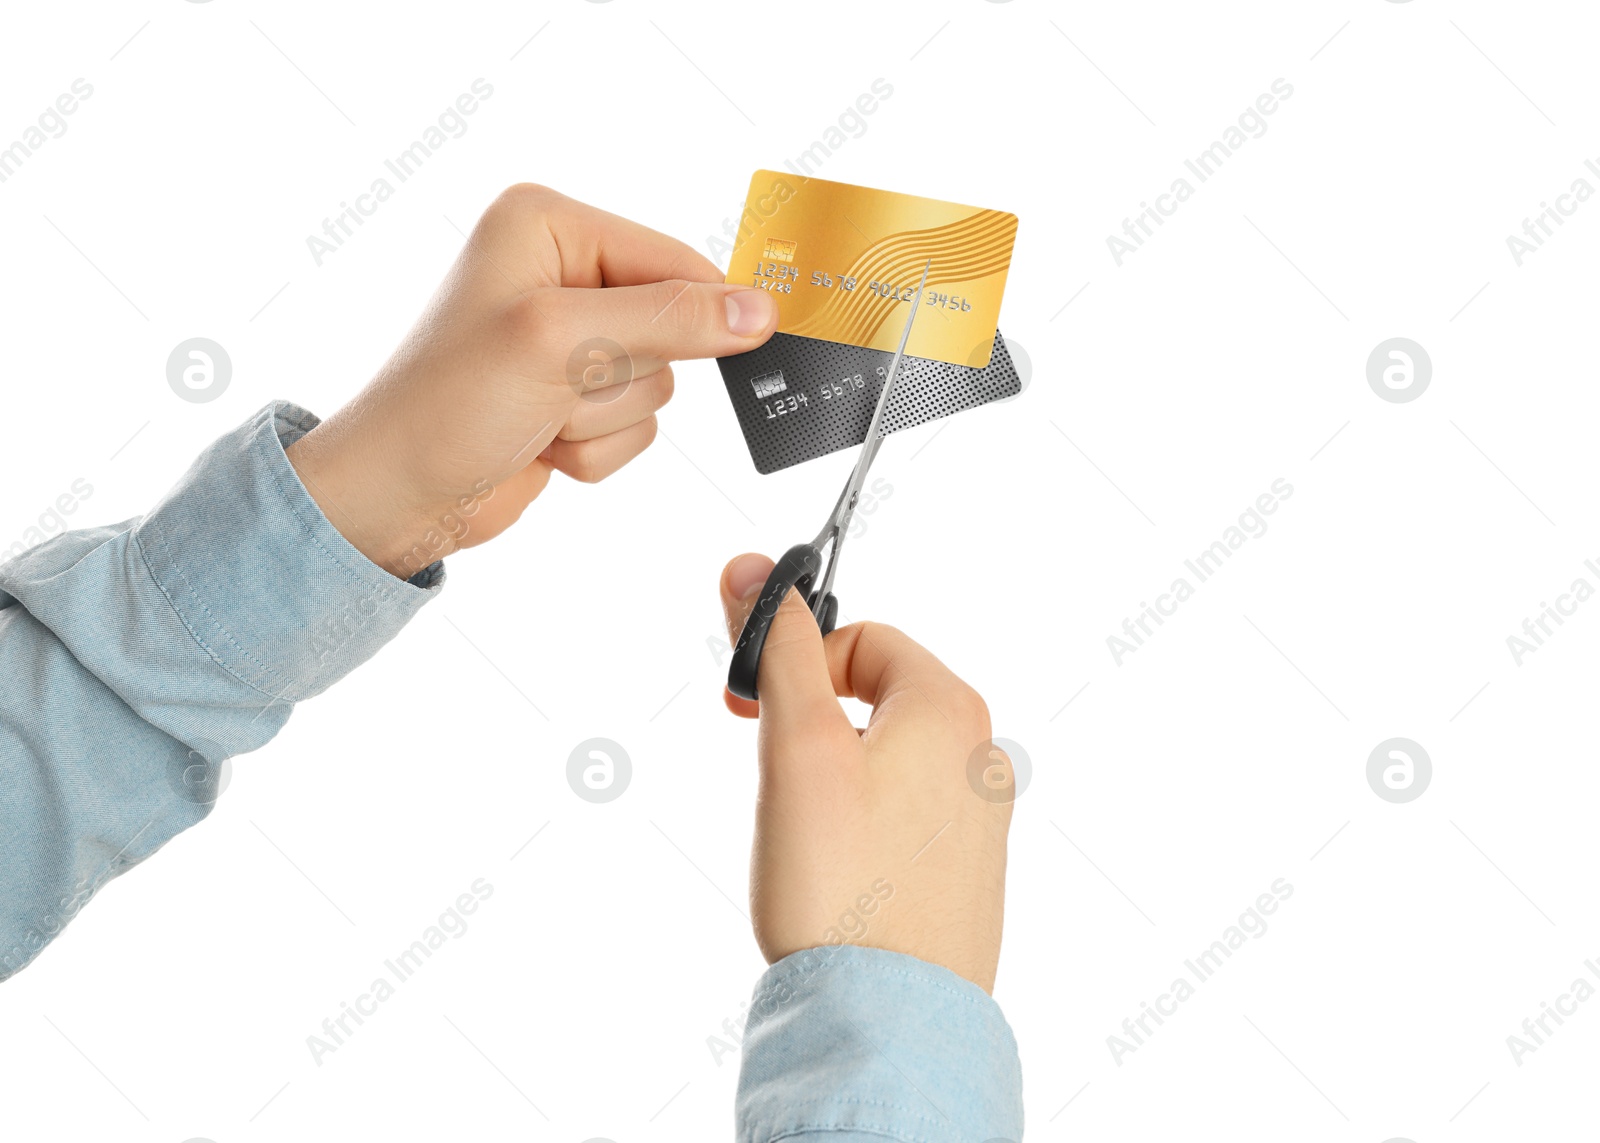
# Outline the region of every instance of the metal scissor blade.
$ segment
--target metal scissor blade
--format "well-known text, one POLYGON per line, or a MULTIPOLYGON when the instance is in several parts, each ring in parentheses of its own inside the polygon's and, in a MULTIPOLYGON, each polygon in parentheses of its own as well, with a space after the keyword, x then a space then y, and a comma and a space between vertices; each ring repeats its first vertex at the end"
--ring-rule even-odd
POLYGON ((812 611, 820 619, 831 591, 839 554, 868 471, 882 442, 881 429, 887 406, 894 390, 898 373, 931 266, 931 259, 926 262, 898 345, 887 372, 861 452, 831 516, 816 540, 816 547, 821 548, 828 539, 832 540, 825 571, 819 587, 813 596, 812 611))
POLYGON ((881 429, 886 410, 896 384, 898 372, 921 299, 931 265, 931 259, 927 261, 903 329, 902 335, 888 370, 856 469, 851 476, 855 489, 859 489, 881 443, 881 429))

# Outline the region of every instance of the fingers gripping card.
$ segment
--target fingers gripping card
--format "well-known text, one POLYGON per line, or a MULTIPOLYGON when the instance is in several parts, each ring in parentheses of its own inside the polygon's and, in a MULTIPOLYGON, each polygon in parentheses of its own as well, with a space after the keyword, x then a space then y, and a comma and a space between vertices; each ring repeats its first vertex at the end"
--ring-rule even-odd
POLYGON ((1018 223, 1012 214, 771 171, 757 171, 752 180, 726 281, 768 290, 779 306, 778 332, 765 346, 718 362, 757 470, 765 474, 863 442, 911 304, 919 307, 883 423, 885 434, 1017 394, 1022 386, 998 330, 998 315, 1018 223), (918 304, 916 287, 926 264, 928 280, 918 304))
MULTIPOLYGON (((864 442, 893 353, 780 333, 749 353, 719 359, 720 370, 757 470, 764 475, 864 442)), ((884 415, 884 435, 1018 394, 1022 383, 998 331, 985 354, 987 364, 977 369, 906 355, 884 415)))

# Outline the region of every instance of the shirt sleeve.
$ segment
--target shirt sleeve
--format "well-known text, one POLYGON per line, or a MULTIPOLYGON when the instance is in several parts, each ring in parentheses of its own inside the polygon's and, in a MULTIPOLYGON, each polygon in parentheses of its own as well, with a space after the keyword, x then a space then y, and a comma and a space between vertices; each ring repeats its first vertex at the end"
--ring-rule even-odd
POLYGON ((1022 1139, 1021 1073, 1014 1037, 997 1004, 985 991, 948 970, 900 953, 839 945, 797 952, 773 965, 757 984, 746 1026, 736 1107, 738 1143, 776 1143, 780 1140, 826 1139, 827 1143, 1016 1143, 1022 1139))
POLYGON ((375 654, 443 586, 443 565, 436 562, 405 582, 372 564, 333 527, 299 481, 284 449, 319 423, 310 412, 276 401, 208 447, 151 513, 118 524, 64 533, 0 565, 0 981, 17 972, 51 941, 105 882, 141 861, 207 814, 218 795, 225 759, 262 747, 285 724, 295 703, 321 692, 375 654))

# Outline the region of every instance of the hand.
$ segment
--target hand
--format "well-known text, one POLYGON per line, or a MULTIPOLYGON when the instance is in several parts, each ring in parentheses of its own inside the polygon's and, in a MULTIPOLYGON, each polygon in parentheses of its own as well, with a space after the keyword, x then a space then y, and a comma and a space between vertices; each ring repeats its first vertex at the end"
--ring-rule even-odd
MULTIPOLYGON (((851 943, 903 953, 946 967, 990 992, 995 979, 1001 938, 1010 798, 992 792, 1014 788, 1008 759, 990 752, 990 719, 983 699, 928 652, 896 629, 876 623, 854 623, 824 637, 798 593, 792 591, 775 616, 764 646, 758 681, 760 704, 724 693, 732 712, 759 719, 760 786, 750 892, 755 937, 769 964, 807 947, 851 943), (855 730, 837 699, 849 695, 873 706, 866 730, 855 730), (976 756, 982 780, 970 780, 976 756)), ((745 554, 726 566, 720 585, 731 641, 735 640, 774 563, 762 556, 745 554)))
POLYGON ((424 315, 378 375, 356 398, 288 449, 289 459, 328 519, 366 556, 398 576, 409 577, 450 551, 484 542, 512 525, 557 470, 585 483, 602 480, 643 451, 656 435, 655 414, 673 394, 672 360, 736 354, 761 345, 776 327, 776 305, 764 291, 725 285, 715 265, 681 242, 541 187, 520 184, 506 191, 488 208, 424 315))

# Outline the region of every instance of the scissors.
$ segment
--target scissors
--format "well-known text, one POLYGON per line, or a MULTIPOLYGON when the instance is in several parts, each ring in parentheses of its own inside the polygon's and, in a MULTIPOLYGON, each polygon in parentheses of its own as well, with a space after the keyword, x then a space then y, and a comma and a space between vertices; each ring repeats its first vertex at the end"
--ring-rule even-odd
POLYGON ((839 607, 832 589, 839 556, 869 469, 882 443, 881 425, 895 385, 898 371, 932 263, 927 261, 895 353, 890 364, 859 457, 829 518, 813 541, 792 546, 775 565, 747 619, 733 652, 729 670, 728 689, 739 698, 757 700, 757 679, 761 654, 773 619, 791 589, 798 590, 805 599, 824 636, 834 629, 839 607), (824 549, 828 552, 825 571, 822 562, 824 549), (820 571, 822 581, 813 590, 820 571))

